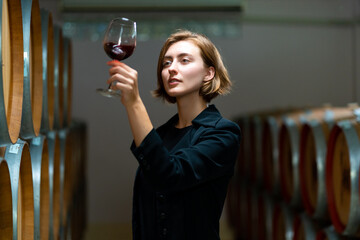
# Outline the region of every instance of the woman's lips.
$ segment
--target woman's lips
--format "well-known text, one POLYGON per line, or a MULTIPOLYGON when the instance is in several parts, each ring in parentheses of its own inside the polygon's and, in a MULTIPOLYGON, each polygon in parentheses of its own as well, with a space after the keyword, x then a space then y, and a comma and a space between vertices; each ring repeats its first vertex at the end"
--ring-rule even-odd
POLYGON ((175 78, 172 78, 168 80, 168 84, 171 86, 173 86, 179 84, 181 81, 180 80, 175 78))

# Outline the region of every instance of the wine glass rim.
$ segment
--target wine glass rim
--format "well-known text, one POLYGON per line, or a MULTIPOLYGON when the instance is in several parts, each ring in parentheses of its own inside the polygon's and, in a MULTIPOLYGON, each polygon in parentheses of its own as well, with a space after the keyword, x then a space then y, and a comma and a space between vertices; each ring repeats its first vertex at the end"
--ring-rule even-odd
POLYGON ((112 21, 116 21, 120 20, 126 22, 130 22, 128 23, 134 24, 135 23, 136 25, 136 22, 128 18, 124 17, 119 17, 112 19, 112 21))

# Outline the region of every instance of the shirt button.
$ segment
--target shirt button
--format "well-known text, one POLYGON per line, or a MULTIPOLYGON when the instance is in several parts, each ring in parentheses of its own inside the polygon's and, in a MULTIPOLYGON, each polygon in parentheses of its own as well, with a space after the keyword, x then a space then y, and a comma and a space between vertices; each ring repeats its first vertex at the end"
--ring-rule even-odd
POLYGON ((160 219, 163 220, 166 218, 166 213, 162 212, 160 215, 160 219))
POLYGON ((159 193, 158 198, 161 202, 165 201, 165 197, 164 194, 160 194, 159 193))
POLYGON ((162 234, 163 236, 167 235, 167 228, 163 228, 162 234))
POLYGON ((143 160, 144 159, 144 155, 142 154, 141 154, 138 156, 140 160, 143 160))

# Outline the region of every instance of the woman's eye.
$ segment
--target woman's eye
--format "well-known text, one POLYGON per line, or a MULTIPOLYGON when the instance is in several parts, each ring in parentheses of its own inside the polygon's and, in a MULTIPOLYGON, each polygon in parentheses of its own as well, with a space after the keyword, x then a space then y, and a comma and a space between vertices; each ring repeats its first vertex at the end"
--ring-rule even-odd
POLYGON ((163 62, 163 67, 170 66, 171 65, 171 61, 167 61, 163 62))
POLYGON ((183 61, 182 62, 186 63, 190 62, 190 60, 185 58, 181 60, 183 61))

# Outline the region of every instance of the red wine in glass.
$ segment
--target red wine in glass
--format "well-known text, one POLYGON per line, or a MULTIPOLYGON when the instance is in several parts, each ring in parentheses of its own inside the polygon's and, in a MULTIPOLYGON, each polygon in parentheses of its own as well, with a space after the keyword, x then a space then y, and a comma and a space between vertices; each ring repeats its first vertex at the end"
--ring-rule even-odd
POLYGON ((133 52, 135 48, 135 44, 121 44, 119 45, 113 42, 107 42, 105 43, 104 44, 104 49, 108 56, 113 59, 116 60, 120 61, 125 59, 132 55, 133 52))
MULTIPOLYGON (((136 22, 126 18, 114 18, 109 24, 104 37, 103 42, 103 46, 106 53, 111 59, 121 61, 131 56, 133 53, 136 46, 136 34, 137 36, 136 27, 136 22)), ((111 89, 111 83, 107 89, 97 89, 97 92, 107 97, 117 97, 121 96, 120 91, 111 89)))

